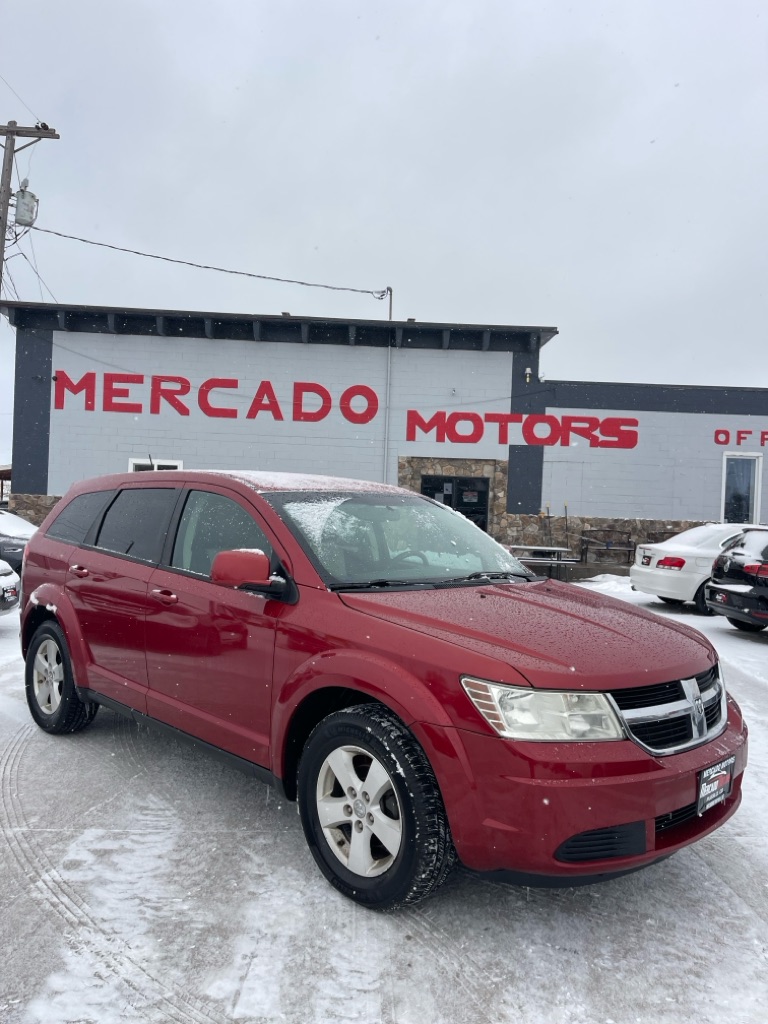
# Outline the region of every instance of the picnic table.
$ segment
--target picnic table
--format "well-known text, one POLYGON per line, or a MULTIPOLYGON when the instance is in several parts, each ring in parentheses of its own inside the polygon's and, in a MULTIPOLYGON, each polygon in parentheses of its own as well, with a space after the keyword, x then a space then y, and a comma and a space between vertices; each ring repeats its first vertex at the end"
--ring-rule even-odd
POLYGON ((558 579, 562 579, 562 569, 564 565, 578 562, 570 548, 553 545, 516 544, 512 545, 506 545, 509 551, 517 557, 524 565, 533 569, 547 568, 550 577, 554 576, 558 579))

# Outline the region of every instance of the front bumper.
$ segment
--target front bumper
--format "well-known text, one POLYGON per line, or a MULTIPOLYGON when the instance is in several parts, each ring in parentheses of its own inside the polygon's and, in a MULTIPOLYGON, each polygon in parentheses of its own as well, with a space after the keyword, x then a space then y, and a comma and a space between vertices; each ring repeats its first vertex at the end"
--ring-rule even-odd
POLYGON ((632 741, 575 744, 515 743, 494 736, 424 725, 417 731, 432 760, 442 791, 457 852, 464 866, 476 871, 511 873, 516 880, 539 885, 574 884, 631 871, 665 857, 717 829, 736 811, 741 799, 741 782, 747 758, 747 728, 735 703, 729 699, 728 727, 720 736, 690 751, 654 758, 632 741), (696 809, 700 772, 732 755, 735 759, 732 787, 726 799, 699 816, 696 809))

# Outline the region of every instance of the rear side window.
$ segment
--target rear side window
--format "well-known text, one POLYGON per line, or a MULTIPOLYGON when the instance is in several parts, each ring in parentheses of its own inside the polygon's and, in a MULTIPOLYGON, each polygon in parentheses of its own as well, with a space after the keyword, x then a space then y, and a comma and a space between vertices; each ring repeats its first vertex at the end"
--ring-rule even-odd
POLYGON ((91 526, 111 496, 113 492, 98 491, 79 495, 66 505, 47 530, 46 535, 51 538, 77 544, 82 544, 91 526))
POLYGON ((96 543, 96 547, 148 561, 159 561, 170 517, 178 494, 176 490, 168 488, 135 488, 120 492, 106 513, 96 543))

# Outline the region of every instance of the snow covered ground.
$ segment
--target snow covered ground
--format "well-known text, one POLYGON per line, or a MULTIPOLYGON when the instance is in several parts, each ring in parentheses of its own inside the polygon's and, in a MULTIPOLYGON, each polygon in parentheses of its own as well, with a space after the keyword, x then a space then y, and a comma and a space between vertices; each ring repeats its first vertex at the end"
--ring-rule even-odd
POLYGON ((729 686, 750 724, 750 758, 741 810, 721 831, 663 863, 616 881, 578 889, 532 890, 501 885, 459 873, 435 898, 415 908, 384 915, 362 910, 336 894, 321 877, 304 845, 297 813, 270 790, 204 755, 102 710, 91 728, 75 737, 49 737, 33 726, 24 702, 17 614, 0 617, 0 1015, 1 1024, 222 1024, 228 1022, 482 1024, 763 1024, 768 1018, 768 636, 738 633, 724 619, 700 617, 630 591, 627 579, 605 576, 583 584, 693 625, 709 636, 721 655, 729 686))

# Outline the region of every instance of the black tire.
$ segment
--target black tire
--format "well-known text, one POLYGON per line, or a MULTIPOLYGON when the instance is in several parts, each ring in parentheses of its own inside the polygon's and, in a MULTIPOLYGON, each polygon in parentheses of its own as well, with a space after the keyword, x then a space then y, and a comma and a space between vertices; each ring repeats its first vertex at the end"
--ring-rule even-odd
POLYGON ((99 704, 82 702, 76 692, 68 646, 63 632, 57 623, 50 621, 40 626, 35 633, 28 649, 25 668, 25 685, 27 701, 31 715, 39 727, 49 733, 57 734, 77 732, 91 723, 97 714, 99 704))
POLYGON ((711 609, 706 605, 705 594, 706 580, 697 590, 694 596, 693 602, 697 613, 703 615, 712 615, 714 614, 711 609))
POLYGON ((658 595, 657 595, 659 600, 667 604, 674 606, 682 606, 685 602, 681 599, 675 599, 658 595))
POLYGON ((733 626, 738 629, 745 632, 759 632, 765 629, 768 624, 759 624, 727 617, 726 616, 728 622, 733 626))
POLYGON ((306 743, 298 769, 298 800, 306 841, 320 869, 330 883, 345 896, 366 907, 381 910, 414 903, 432 894, 445 880, 457 860, 442 799, 431 765, 415 738, 392 712, 379 705, 360 705, 331 715, 318 724, 306 743), (324 825, 320 819, 320 807, 324 807, 324 825), (375 779, 365 790, 372 771, 375 779))

